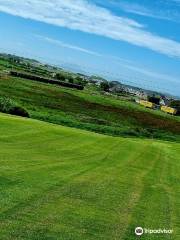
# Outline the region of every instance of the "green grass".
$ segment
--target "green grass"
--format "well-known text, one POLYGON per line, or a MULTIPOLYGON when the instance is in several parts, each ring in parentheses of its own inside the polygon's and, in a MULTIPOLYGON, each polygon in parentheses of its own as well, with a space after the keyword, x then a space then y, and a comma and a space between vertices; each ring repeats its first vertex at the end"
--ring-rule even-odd
POLYGON ((180 141, 180 118, 168 115, 159 111, 149 110, 134 103, 129 101, 112 97, 102 96, 99 92, 94 93, 88 90, 81 91, 64 88, 18 78, 8 77, 4 79, 0 79, 0 96, 4 96, 12 99, 29 112, 31 117, 37 119, 58 124, 84 129, 100 133, 116 136, 129 136, 149 138, 155 138, 173 141, 180 141))
POLYGON ((151 140, 133 139, 107 136, 81 130, 51 124, 34 120, 0 114, 0 235, 0 239, 5 240, 86 240, 96 239, 109 240, 129 240, 138 239, 134 235, 134 227, 139 226, 150 228, 165 228, 174 230, 173 235, 144 235, 141 239, 169 239, 178 240, 180 235, 178 218, 180 209, 179 180, 179 167, 180 145, 175 143, 151 140))

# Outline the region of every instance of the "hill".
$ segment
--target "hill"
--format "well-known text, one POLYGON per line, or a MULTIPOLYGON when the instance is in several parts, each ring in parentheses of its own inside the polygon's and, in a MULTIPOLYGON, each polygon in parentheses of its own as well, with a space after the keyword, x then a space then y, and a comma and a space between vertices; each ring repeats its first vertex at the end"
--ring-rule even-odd
POLYGON ((27 110, 31 118, 33 118, 59 124, 78 128, 115 136, 126 136, 150 138, 179 141, 180 139, 180 118, 168 115, 159 111, 149 110, 136 104, 129 99, 121 97, 116 98, 116 97, 110 95, 106 96, 99 92, 87 88, 83 91, 79 91, 75 89, 70 89, 34 81, 8 76, 0 79, 0 96, 12 99, 15 102, 27 110))
MULTIPOLYGON (((179 144, 175 143, 151 140, 147 140, 123 138, 117 138, 51 124, 34 120, 0 114, 0 146, 1 150, 0 159, 1 166, 0 171, 0 186, 1 190, 0 207, 0 239, 6 240, 15 239, 31 240, 38 239, 69 239, 74 240, 107 239, 130 240, 137 239, 134 235, 134 228, 140 226, 155 229, 160 228, 173 229, 173 236, 163 235, 154 235, 154 239, 178 239, 180 233, 178 226, 179 201, 180 197, 178 189, 179 167, 178 157, 180 153, 179 144)), ((143 239, 149 239, 147 234, 143 239)))

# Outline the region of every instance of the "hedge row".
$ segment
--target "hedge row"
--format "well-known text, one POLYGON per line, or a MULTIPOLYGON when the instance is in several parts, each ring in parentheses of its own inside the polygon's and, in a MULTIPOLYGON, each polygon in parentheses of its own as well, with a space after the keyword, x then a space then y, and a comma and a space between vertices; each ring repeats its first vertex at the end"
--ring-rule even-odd
POLYGON ((83 86, 71 83, 64 82, 57 80, 55 80, 51 79, 38 76, 34 75, 32 75, 25 73, 13 71, 10 71, 10 74, 13 76, 27 79, 32 80, 33 80, 46 83, 59 85, 62 86, 71 88, 75 88, 79 90, 83 90, 84 88, 83 86))

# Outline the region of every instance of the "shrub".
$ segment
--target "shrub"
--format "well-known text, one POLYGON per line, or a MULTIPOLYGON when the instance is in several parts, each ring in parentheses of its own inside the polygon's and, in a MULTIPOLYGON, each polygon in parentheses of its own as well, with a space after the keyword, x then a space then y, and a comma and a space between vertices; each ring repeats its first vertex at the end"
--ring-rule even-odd
POLYGON ((108 92, 110 87, 109 88, 109 83, 107 82, 101 82, 100 85, 100 89, 103 91, 108 92))
POLYGON ((10 114, 15 115, 16 115, 29 118, 29 113, 23 108, 19 106, 16 106, 12 107, 9 111, 10 114))
POLYGON ((153 96, 148 96, 148 101, 149 101, 158 105, 159 105, 160 99, 159 97, 153 96))
POLYGON ((70 82, 68 83, 74 83, 74 81, 73 77, 69 77, 68 81, 70 82))
POLYGON ((177 110, 177 115, 180 115, 180 100, 173 100, 172 102, 171 100, 170 107, 178 109, 177 110))
POLYGON ((14 115, 16 115, 24 117, 29 117, 29 115, 27 111, 22 107, 16 104, 12 99, 5 97, 0 97, 0 111, 4 113, 8 113, 14 115))
POLYGON ((56 79, 63 81, 67 80, 66 79, 66 77, 61 73, 57 73, 55 77, 56 77, 56 79))
POLYGON ((15 106, 15 103, 9 98, 4 97, 0 97, 0 111, 3 112, 8 113, 10 109, 14 106, 15 106))

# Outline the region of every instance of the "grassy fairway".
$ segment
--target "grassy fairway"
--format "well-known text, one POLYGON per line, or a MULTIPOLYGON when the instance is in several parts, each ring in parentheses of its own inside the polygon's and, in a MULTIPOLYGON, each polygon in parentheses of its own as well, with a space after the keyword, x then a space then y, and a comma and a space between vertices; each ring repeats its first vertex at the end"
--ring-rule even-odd
POLYGON ((42 122, 4 115, 0 113, 0 236, 1 240, 55 240, 59 239, 70 240, 84 240, 95 239, 110 240, 118 239, 129 240, 138 239, 134 235, 134 227, 139 226, 150 228, 165 228, 174 230, 173 235, 144 235, 141 239, 180 239, 178 228, 178 212, 180 208, 180 195, 178 195, 178 178, 180 174, 178 158, 180 154, 180 146, 176 143, 136 139, 128 139, 105 136, 87 132, 81 130, 58 126, 42 122))

